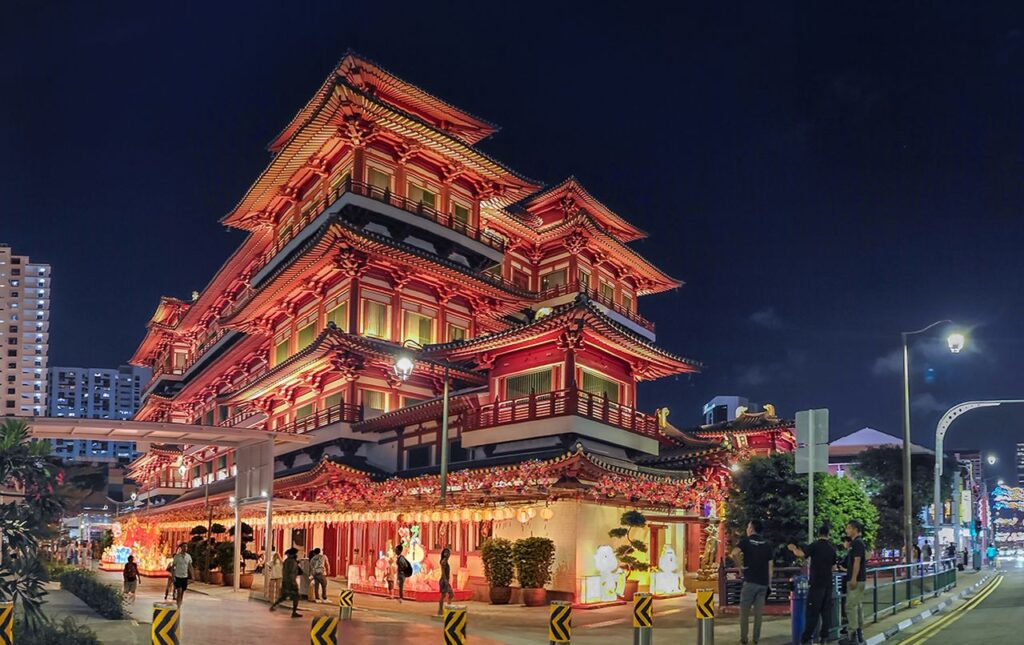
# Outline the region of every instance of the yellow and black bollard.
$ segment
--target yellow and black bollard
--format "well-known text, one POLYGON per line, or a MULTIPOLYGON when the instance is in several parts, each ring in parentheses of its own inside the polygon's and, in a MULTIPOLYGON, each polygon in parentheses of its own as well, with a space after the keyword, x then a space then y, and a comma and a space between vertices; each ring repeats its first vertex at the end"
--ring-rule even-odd
POLYGON ((153 645, 180 645, 180 625, 179 618, 180 610, 176 603, 165 603, 159 602, 153 604, 153 615, 151 631, 151 640, 153 645))
POLYGON ((698 626, 698 645, 714 645, 714 619, 715 615, 714 598, 714 590, 697 590, 696 614, 698 626))
POLYGON ((0 645, 13 645, 14 641, 13 633, 14 613, 14 602, 0 602, 0 645))
POLYGON ((549 645, 553 645, 567 643, 571 643, 571 603, 564 601, 551 601, 550 606, 549 637, 549 645))
POLYGON ((354 603, 354 592, 351 590, 341 590, 339 596, 339 619, 342 621, 346 621, 351 619, 354 603))
POLYGON ((649 593, 635 593, 634 598, 633 618, 634 634, 634 645, 651 645, 653 640, 653 596, 649 593))
POLYGON ((338 619, 332 616, 317 616, 312 619, 310 635, 310 641, 311 645, 336 645, 337 641, 337 635, 338 619))
POLYGON ((444 641, 445 645, 465 645, 467 638, 466 634, 467 622, 467 616, 466 607, 462 605, 446 605, 444 615, 444 641))

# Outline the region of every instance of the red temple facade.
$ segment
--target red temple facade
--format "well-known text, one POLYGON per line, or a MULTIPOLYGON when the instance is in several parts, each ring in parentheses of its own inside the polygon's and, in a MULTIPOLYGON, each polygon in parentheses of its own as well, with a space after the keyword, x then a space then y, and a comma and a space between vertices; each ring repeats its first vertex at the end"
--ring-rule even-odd
MULTIPOLYGON (((642 509, 652 518, 647 531, 655 571, 640 583, 672 594, 674 577, 697 570, 703 525, 717 510, 733 463, 752 451, 792 450, 791 423, 775 419, 774 410, 684 432, 637 408, 637 382, 699 371, 700 364, 657 346, 654 325, 638 312, 640 297, 681 286, 628 246, 645 235, 586 191, 573 177, 547 189, 506 167, 474 147, 498 128, 435 97, 350 53, 269 147, 273 157, 265 170, 222 222, 248 234, 205 288, 188 301, 163 297, 131 362, 154 369, 137 420, 262 428, 310 436, 308 445, 276 455, 274 543, 278 549, 322 547, 333 571, 368 592, 382 584, 377 563, 400 540, 411 546, 417 573, 408 588, 429 596, 439 550, 450 544, 460 591, 468 596, 484 587, 478 547, 485 537, 550 536, 557 546, 552 594, 585 602, 608 599, 611 571, 600 559, 623 510, 642 509), (442 402, 445 373, 451 386, 448 504, 438 506, 442 402), (411 345, 415 361, 411 377, 397 378, 394 363, 411 345)), ((131 466, 148 519, 171 545, 209 517, 228 518, 235 466, 232 451, 204 446, 154 446, 131 466)), ((261 544, 259 510, 250 518, 261 544)))

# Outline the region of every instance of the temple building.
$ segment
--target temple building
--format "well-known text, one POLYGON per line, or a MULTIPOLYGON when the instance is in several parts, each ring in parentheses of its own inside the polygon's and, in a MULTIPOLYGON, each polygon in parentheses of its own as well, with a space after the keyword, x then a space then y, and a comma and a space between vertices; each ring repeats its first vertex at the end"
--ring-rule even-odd
MULTIPOLYGON (((649 414, 637 409, 638 382, 700 371, 701 364, 657 345, 654 325, 639 313, 640 298, 682 285, 628 246, 646 235, 597 199, 573 177, 547 188, 501 164, 475 147, 498 127, 436 98, 360 56, 349 53, 270 145, 271 162, 221 222, 248 234, 204 289, 190 299, 162 298, 131 363, 154 370, 136 420, 244 427, 307 435, 309 444, 277 448, 273 497, 275 548, 324 549, 334 572, 370 594, 383 588, 381 569, 394 544, 405 542, 417 573, 405 588, 415 597, 436 599, 436 568, 441 547, 450 546, 459 597, 486 596, 479 546, 487 537, 549 536, 557 546, 550 595, 585 603, 615 599, 608 580, 622 574, 601 559, 624 510, 641 510, 654 573, 640 577, 640 587, 678 593, 684 574, 698 572, 707 526, 714 521, 733 465, 753 452, 793 449, 792 423, 775 418, 774 409, 699 428, 680 431, 667 422, 667 410, 649 414), (448 454, 447 503, 440 505, 441 460, 448 454), (449 444, 441 447, 446 399, 449 444)), ((135 513, 168 546, 188 538, 191 528, 212 518, 228 523, 236 466, 232 451, 204 446, 154 445, 131 466, 145 510, 135 513)), ((242 515, 255 529, 255 545, 264 541, 259 507, 242 515)))

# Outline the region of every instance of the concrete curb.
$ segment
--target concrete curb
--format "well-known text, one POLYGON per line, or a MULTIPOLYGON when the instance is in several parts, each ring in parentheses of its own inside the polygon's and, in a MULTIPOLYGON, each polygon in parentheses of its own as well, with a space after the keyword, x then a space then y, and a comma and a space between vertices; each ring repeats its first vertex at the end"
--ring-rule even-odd
POLYGON ((865 639, 865 645, 876 645, 892 638, 897 634, 943 611, 955 601, 963 598, 990 580, 994 574, 990 573, 983 578, 954 596, 948 598, 937 605, 914 616, 899 622, 896 626, 890 628, 880 634, 865 639))

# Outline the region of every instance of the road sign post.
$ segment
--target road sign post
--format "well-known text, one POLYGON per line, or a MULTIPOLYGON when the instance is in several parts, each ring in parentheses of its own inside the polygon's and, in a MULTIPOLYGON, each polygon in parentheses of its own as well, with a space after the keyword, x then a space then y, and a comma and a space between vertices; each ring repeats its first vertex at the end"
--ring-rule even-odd
POLYGON ((796 412, 796 437, 797 445, 795 466, 798 474, 808 474, 808 543, 814 542, 814 473, 819 472, 827 472, 828 462, 828 423, 829 413, 828 409, 816 409, 796 412))
POLYGON ((350 590, 341 590, 339 596, 339 619, 342 621, 347 621, 351 619, 352 612, 354 605, 354 591, 350 590))
POLYGON ((0 602, 0 645, 13 645, 14 641, 13 633, 14 613, 14 602, 0 602))
POLYGON ((310 634, 310 641, 311 645, 336 645, 337 641, 337 635, 338 619, 332 616, 317 616, 312 619, 310 634))
POLYGON ((571 643, 571 603, 566 601, 551 601, 550 606, 549 633, 549 645, 571 643))
POLYGON ((634 598, 633 623, 634 627, 634 645, 652 645, 653 635, 653 609, 652 605, 653 601, 653 596, 649 593, 635 593, 634 598))
POLYGON ((155 645, 179 645, 179 616, 180 610, 176 603, 164 603, 154 603, 151 630, 151 642, 155 645))
POLYGON ((714 590, 698 590, 697 594, 696 613, 698 625, 698 645, 714 645, 714 619, 715 615, 714 598, 714 590))
POLYGON ((467 623, 468 621, 466 607, 463 605, 447 605, 445 608, 444 621, 444 641, 445 645, 465 645, 467 637, 467 623))

